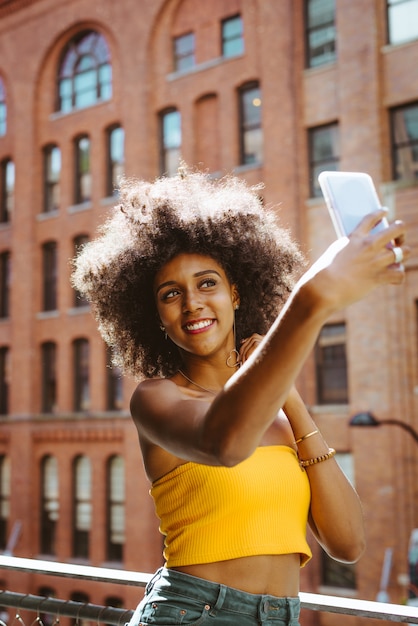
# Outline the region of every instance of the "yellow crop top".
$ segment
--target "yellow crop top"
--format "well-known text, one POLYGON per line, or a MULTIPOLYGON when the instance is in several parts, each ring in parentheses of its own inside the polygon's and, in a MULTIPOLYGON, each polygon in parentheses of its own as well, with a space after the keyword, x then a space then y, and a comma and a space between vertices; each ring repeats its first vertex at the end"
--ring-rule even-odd
POLYGON ((306 540, 306 529, 310 500, 310 487, 307 473, 301 470, 295 451, 287 446, 277 445, 258 448, 248 459, 231 468, 209 466, 188 462, 176 468, 152 484, 151 493, 160 522, 160 531, 165 537, 164 555, 167 567, 172 567, 214 562, 255 555, 275 555, 293 553, 301 553, 301 568, 313 556, 306 540))

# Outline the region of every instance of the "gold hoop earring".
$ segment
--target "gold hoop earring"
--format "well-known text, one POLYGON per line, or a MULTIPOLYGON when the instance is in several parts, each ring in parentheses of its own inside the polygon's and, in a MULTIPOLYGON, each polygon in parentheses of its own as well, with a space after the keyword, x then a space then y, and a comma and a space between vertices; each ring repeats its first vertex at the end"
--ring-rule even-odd
MULTIPOLYGON (((226 360, 226 365, 230 368, 234 368, 239 367, 240 363, 240 356, 238 350, 235 348, 231 350, 226 360)), ((235 311, 240 307, 237 303, 234 308, 234 320, 233 324, 234 346, 236 345, 236 330, 235 315, 235 311)))

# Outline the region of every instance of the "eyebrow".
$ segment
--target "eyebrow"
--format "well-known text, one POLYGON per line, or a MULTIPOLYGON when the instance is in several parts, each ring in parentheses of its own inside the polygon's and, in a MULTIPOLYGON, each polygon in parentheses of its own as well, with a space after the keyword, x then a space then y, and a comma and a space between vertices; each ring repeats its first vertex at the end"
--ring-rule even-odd
MULTIPOLYGON (((207 269, 209 270, 204 270, 197 272, 193 275, 194 278, 198 278, 198 277, 210 274, 214 274, 221 278, 221 277, 220 273, 215 270, 207 269)), ((177 284, 177 282, 175 281, 166 281, 158 286, 155 292, 155 295, 157 295, 161 289, 170 286, 177 284)))

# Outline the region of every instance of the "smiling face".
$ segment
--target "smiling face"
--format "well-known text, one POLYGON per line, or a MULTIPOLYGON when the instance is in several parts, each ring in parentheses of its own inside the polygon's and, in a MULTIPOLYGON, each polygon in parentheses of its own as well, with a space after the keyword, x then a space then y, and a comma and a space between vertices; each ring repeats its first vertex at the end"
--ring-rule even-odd
POLYGON ((235 347, 233 334, 234 310, 239 303, 236 287, 231 284, 222 267, 212 257, 196 254, 180 254, 165 264, 157 273, 154 282, 154 291, 157 308, 162 324, 171 340, 185 353, 203 356, 212 356, 218 353, 224 358, 235 347))

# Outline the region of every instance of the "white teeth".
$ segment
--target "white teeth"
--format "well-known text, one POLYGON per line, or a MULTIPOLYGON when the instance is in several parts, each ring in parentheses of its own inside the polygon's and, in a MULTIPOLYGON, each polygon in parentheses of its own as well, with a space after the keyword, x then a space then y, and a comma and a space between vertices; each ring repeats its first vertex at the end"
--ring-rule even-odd
POLYGON ((186 329, 191 331, 196 330, 198 330, 206 327, 210 325, 211 325, 212 322, 210 320, 206 320, 204 321, 198 322, 194 324, 188 324, 186 325, 186 329))

